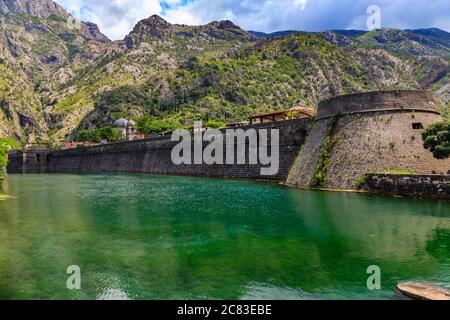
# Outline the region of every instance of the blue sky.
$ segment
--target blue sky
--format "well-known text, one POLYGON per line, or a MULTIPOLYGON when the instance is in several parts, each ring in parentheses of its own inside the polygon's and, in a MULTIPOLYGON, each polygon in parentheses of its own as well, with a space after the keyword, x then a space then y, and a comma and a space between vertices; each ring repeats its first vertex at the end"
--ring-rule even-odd
POLYGON ((220 20, 229 19, 247 30, 270 32, 289 29, 311 31, 321 31, 329 29, 367 29, 367 8, 372 5, 377 5, 380 9, 382 27, 392 27, 404 29, 411 28, 425 28, 436 27, 450 32, 450 0, 55 0, 76 16, 86 21, 90 21, 98 24, 103 32, 112 39, 121 39, 132 30, 133 26, 140 20, 154 14, 160 15, 170 22, 195 25, 204 24, 214 20, 220 20))

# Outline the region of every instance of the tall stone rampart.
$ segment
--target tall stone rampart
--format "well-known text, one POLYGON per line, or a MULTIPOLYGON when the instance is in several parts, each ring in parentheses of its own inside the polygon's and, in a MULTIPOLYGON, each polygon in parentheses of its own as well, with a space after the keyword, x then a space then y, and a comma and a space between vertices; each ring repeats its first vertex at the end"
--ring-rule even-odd
POLYGON ((355 189, 359 181, 369 172, 408 172, 420 174, 446 174, 450 169, 450 160, 436 160, 430 152, 423 147, 423 141, 421 135, 424 128, 443 119, 436 109, 436 103, 431 93, 422 91, 384 91, 349 95, 333 98, 320 103, 318 109, 318 116, 305 144, 299 154, 287 180, 288 184, 303 187, 317 187, 343 189, 355 189))
MULTIPOLYGON (((279 169, 278 173, 274 175, 261 175, 261 169, 269 166, 260 164, 250 164, 248 160, 250 147, 248 139, 245 143, 246 157, 246 164, 237 164, 238 140, 234 141, 231 146, 235 151, 235 164, 185 164, 177 165, 173 163, 171 155, 174 148, 179 142, 172 142, 170 136, 136 141, 90 147, 77 149, 50 151, 37 153, 33 152, 19 152, 11 155, 8 169, 8 173, 91 173, 114 172, 201 176, 240 179, 247 179, 281 181, 286 181, 290 169, 306 137, 312 122, 310 119, 298 119, 278 122, 241 127, 237 129, 246 131, 253 128, 258 134, 261 129, 278 129, 280 138, 278 147, 280 156, 279 169)), ((270 145, 270 134, 269 134, 267 154, 270 156, 275 145, 270 145)), ((230 146, 226 145, 224 151, 224 159, 226 159, 226 150, 230 146)), ((203 148, 209 144, 205 142, 203 148)), ((192 155, 195 153, 191 148, 192 155)))

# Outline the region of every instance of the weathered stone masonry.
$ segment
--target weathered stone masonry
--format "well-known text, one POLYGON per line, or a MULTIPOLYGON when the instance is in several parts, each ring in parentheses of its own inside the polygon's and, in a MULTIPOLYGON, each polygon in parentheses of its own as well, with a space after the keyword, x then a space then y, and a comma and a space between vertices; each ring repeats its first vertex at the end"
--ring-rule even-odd
POLYGON ((338 189, 355 189, 358 183, 366 173, 375 172, 407 171, 419 174, 446 174, 450 169, 450 159, 444 160, 436 160, 431 153, 423 147, 422 129, 443 119, 436 109, 436 103, 432 93, 421 91, 389 91, 387 92, 373 92, 349 95, 333 98, 320 103, 318 107, 318 116, 311 132, 292 169, 287 182, 291 185, 303 187, 312 187, 318 168, 326 139, 333 139, 334 143, 331 149, 326 156, 326 165, 322 172, 325 176, 325 182, 320 187, 338 189))
MULTIPOLYGON (((278 129, 280 134, 280 165, 278 174, 274 176, 261 176, 260 165, 178 165, 172 164, 171 153, 177 142, 172 142, 170 137, 165 137, 78 149, 51 151, 30 151, 11 154, 8 169, 8 173, 89 173, 112 172, 144 173, 178 175, 185 175, 242 179, 255 179, 285 181, 289 171, 304 141, 312 123, 309 119, 294 120, 249 126, 238 128, 245 130, 253 128, 257 130, 264 129, 278 129)), ((247 140, 246 147, 247 153, 249 149, 247 140)), ((269 155, 273 146, 269 146, 269 155)))
POLYGON ((422 195, 448 198, 450 194, 450 175, 401 175, 379 174, 369 174, 367 177, 367 182, 364 188, 367 191, 380 193, 404 195, 413 195, 418 196, 422 195))

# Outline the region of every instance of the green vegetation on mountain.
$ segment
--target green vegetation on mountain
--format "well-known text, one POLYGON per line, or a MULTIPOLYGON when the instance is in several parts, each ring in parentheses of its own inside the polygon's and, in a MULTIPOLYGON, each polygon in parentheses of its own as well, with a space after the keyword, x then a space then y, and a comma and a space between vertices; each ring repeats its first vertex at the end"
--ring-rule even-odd
POLYGON ((448 72, 449 68, 450 50, 448 33, 437 29, 409 31, 386 29, 369 32, 328 31, 320 34, 300 32, 285 32, 276 37, 257 37, 228 21, 213 22, 203 26, 173 25, 157 16, 142 20, 124 40, 111 42, 93 24, 82 23, 78 30, 67 23, 70 15, 58 6, 48 12, 51 0, 23 0, 29 3, 30 10, 0 10, 0 134, 27 142, 50 139, 54 141, 77 138, 80 131, 95 133, 95 129, 111 126, 119 118, 134 119, 142 132, 159 134, 176 128, 192 126, 195 120, 224 123, 243 120, 255 114, 276 111, 299 105, 314 107, 320 100, 342 94, 373 90, 400 89, 426 89, 436 92, 444 117, 449 115, 450 88, 448 72))
POLYGON ((419 34, 412 31, 393 29, 383 29, 381 30, 374 30, 356 38, 356 46, 361 48, 361 46, 372 49, 383 49, 404 56, 405 58, 419 56, 439 56, 449 60, 450 56, 449 48, 450 42, 445 42, 443 36, 444 37, 446 33, 442 32, 442 42, 433 37, 430 37, 425 34, 419 34))

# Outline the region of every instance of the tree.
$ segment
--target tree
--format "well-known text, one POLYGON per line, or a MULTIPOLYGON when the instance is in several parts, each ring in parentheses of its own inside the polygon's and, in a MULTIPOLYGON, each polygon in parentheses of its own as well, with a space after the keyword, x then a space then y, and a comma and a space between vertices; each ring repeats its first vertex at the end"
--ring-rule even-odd
POLYGON ((171 119, 165 119, 159 120, 154 117, 150 116, 143 116, 137 119, 137 131, 144 134, 161 134, 166 132, 173 131, 182 127, 178 121, 171 119))
POLYGON ((83 130, 79 132, 78 133, 76 139, 77 141, 82 142, 91 142, 98 143, 101 141, 98 130, 96 129, 93 129, 89 130, 83 130))
POLYGON ((422 134, 422 136, 424 143, 424 147, 432 152, 434 157, 437 159, 446 159, 450 157, 450 121, 444 121, 432 125, 425 130, 422 134))
POLYGON ((207 127, 205 128, 209 128, 216 129, 222 128, 226 126, 226 123, 222 122, 214 121, 208 121, 205 126, 207 127))
POLYGON ((105 140, 111 143, 115 143, 120 141, 124 138, 122 133, 117 129, 108 126, 98 129, 98 133, 100 137, 101 140, 105 140))
POLYGON ((123 134, 117 129, 111 127, 111 126, 108 126, 97 129, 85 130, 80 131, 77 135, 76 140, 79 141, 84 141, 96 143, 99 143, 104 140, 111 143, 115 143, 120 141, 124 139, 123 134))
POLYGON ((19 142, 18 144, 15 140, 8 138, 0 137, 0 180, 3 180, 4 176, 4 171, 7 165, 7 156, 10 151, 14 149, 19 149, 20 147, 19 142))

